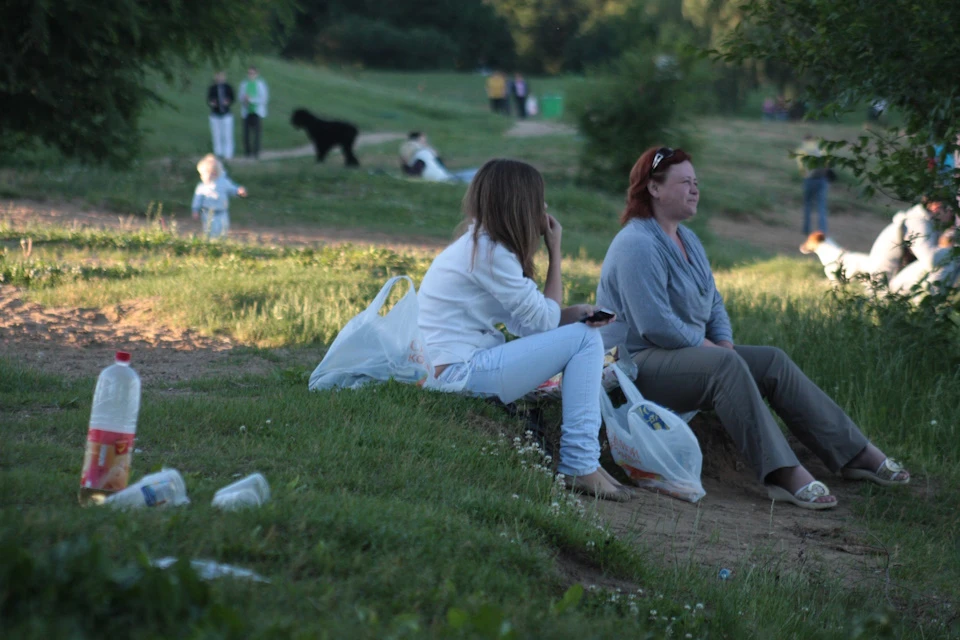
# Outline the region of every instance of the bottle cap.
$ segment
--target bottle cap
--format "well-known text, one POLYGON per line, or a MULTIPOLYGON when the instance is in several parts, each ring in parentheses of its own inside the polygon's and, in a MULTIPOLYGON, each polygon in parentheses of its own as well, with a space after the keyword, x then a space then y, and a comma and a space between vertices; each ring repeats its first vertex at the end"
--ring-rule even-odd
POLYGON ((122 351, 117 351, 115 355, 116 361, 121 362, 130 362, 131 358, 130 353, 122 351))

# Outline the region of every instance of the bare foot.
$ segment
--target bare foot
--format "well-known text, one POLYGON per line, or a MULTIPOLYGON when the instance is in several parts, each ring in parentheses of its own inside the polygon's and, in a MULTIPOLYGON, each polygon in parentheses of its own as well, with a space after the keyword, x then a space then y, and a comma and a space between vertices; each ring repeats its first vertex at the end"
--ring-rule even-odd
POLYGON ((618 487, 618 483, 608 481, 600 467, 595 471, 587 475, 572 477, 567 483, 575 490, 603 499, 621 502, 629 500, 632 494, 624 488, 618 487))
POLYGON ((607 481, 617 488, 630 491, 630 489, 621 483, 617 480, 608 472, 601 466, 597 470, 607 481))

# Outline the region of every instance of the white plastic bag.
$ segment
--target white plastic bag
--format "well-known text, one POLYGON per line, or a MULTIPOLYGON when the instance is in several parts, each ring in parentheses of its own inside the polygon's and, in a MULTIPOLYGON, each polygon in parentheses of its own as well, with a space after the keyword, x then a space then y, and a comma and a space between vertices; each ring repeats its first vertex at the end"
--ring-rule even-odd
POLYGON ((337 387, 356 388, 372 380, 384 381, 392 378, 399 381, 418 383, 427 377, 429 369, 418 324, 418 304, 413 281, 407 276, 396 276, 387 281, 369 307, 350 320, 339 333, 322 360, 310 376, 308 388, 313 391, 337 387), (400 279, 409 282, 409 290, 384 317, 379 314, 393 287, 400 279))
POLYGON ((528 96, 525 102, 525 111, 528 116, 534 116, 538 115, 539 111, 539 107, 538 102, 535 96, 531 94, 532 95, 528 96))
POLYGON ((639 486, 658 490, 674 497, 695 503, 705 495, 701 480, 702 456, 697 439, 685 421, 669 410, 644 399, 630 378, 616 364, 611 366, 628 401, 619 408, 615 408, 606 392, 602 390, 600 396, 601 411, 613 458, 639 486))

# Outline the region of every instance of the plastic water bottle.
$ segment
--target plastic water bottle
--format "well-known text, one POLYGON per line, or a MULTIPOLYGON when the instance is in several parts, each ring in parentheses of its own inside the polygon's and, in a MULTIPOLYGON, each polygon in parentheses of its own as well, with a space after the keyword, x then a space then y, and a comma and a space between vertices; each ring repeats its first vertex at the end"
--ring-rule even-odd
POLYGON ((212 506, 225 510, 235 510, 250 507, 259 507, 270 499, 270 490, 269 485, 263 475, 259 473, 254 473, 217 491, 212 501, 212 506))
POLYGON ((98 379, 94 394, 78 498, 81 505, 100 504, 109 495, 126 488, 128 483, 140 402, 141 383, 138 375, 130 366, 130 353, 118 351, 115 358, 115 363, 102 371, 98 379))

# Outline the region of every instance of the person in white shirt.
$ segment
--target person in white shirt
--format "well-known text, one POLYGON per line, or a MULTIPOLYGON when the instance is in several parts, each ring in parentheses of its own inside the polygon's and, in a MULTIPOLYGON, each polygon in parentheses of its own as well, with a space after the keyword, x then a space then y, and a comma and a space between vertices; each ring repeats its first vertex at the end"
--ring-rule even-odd
POLYGON ((457 171, 450 171, 446 166, 436 150, 429 144, 426 134, 418 131, 413 131, 408 135, 408 139, 401 145, 400 150, 401 167, 404 174, 413 177, 418 177, 429 182, 469 183, 477 172, 476 168, 457 171))
POLYGON ((426 387, 498 398, 506 404, 515 401, 558 373, 563 371, 562 400, 563 417, 558 468, 574 489, 605 499, 625 501, 633 495, 599 466, 599 446, 601 376, 604 351, 598 328, 611 320, 589 321, 598 308, 584 303, 562 309, 561 242, 562 228, 555 218, 546 213, 543 178, 534 167, 519 161, 498 159, 487 162, 472 180, 463 202, 466 231, 434 259, 424 278, 419 291, 419 323, 428 356, 436 371, 426 387), (549 262, 544 289, 541 293, 535 281, 534 257, 542 238, 546 241, 549 262), (503 323, 518 339, 507 342, 497 325, 503 323))

